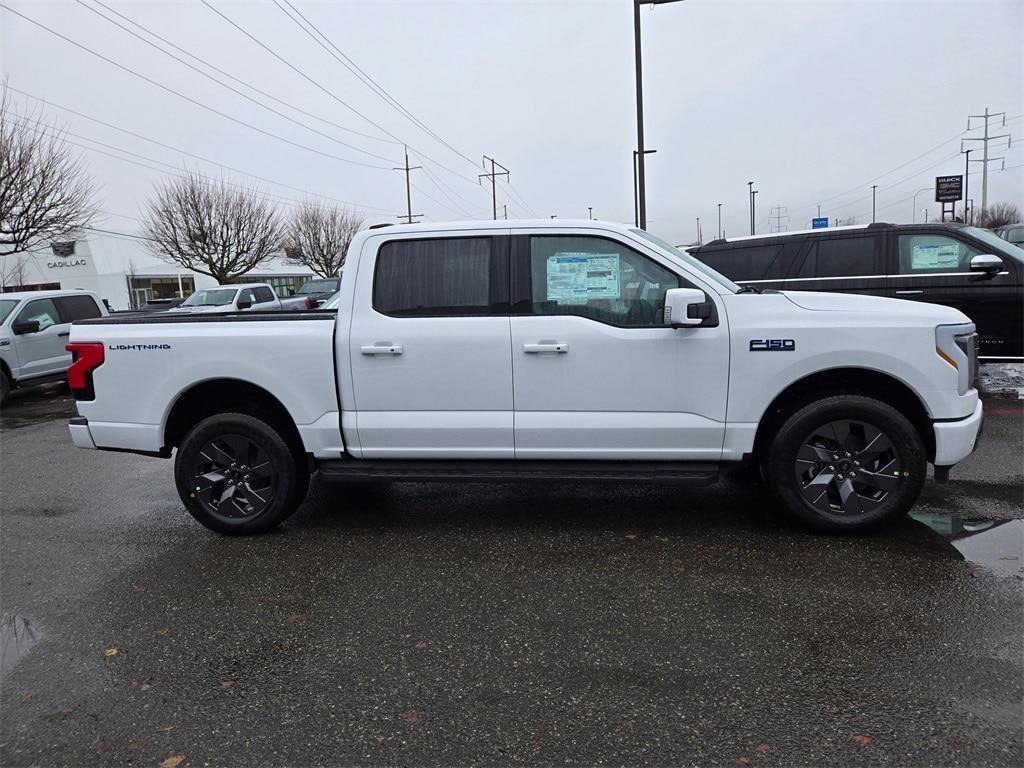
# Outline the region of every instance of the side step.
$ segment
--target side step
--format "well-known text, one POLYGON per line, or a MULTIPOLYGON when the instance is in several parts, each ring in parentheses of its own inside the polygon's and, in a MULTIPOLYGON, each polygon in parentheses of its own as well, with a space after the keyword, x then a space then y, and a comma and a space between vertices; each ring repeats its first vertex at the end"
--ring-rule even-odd
POLYGON ((327 481, 366 480, 425 481, 448 481, 503 482, 524 480, 537 481, 551 480, 668 483, 692 486, 703 486, 715 483, 719 478, 719 466, 712 462, 653 461, 489 460, 422 460, 345 459, 319 462, 319 473, 327 481))

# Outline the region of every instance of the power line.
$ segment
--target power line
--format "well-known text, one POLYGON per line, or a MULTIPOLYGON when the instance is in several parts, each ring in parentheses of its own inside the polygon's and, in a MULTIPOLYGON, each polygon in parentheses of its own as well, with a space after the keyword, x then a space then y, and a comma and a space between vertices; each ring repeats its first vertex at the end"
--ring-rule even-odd
POLYGON ((299 22, 278 0, 274 0, 274 4, 322 48, 337 61, 401 114, 406 117, 429 136, 474 166, 476 162, 458 150, 426 125, 399 102, 382 86, 361 68, 295 6, 288 0, 283 1, 305 24, 299 22))
MULTIPOLYGON (((357 131, 324 118, 278 98, 231 74, 193 53, 177 45, 107 5, 100 0, 92 0, 98 5, 168 46, 201 63, 207 67, 267 98, 300 113, 352 134, 376 141, 395 144, 399 143, 392 140, 357 131)), ((365 150, 338 140, 267 106, 191 65, 142 37, 88 5, 82 0, 76 0, 79 4, 125 31, 202 75, 248 100, 324 137, 361 152, 365 150)), ((365 152, 378 159, 393 163, 392 159, 365 152)))
POLYGON ((488 178, 491 180, 492 192, 492 207, 493 219, 497 221, 496 183, 497 177, 502 176, 509 177, 509 170, 491 158, 483 155, 484 166, 486 169, 486 163, 490 161, 491 169, 490 173, 479 174, 478 179, 488 178), (501 168, 501 171, 496 171, 496 168, 501 168))
MULTIPOLYGON (((393 209, 377 207, 340 199, 299 188, 268 178, 247 172, 160 141, 70 108, 39 97, 8 84, 5 87, 14 92, 103 126, 172 151, 256 180, 296 192, 341 204, 369 210, 391 213, 393 209)), ((85 140, 99 142, 93 139, 81 137, 85 140)))
POLYGON ((289 139, 232 116, 182 93, 126 66, 13 9, 1 1, 1 7, 34 25, 110 64, 163 90, 219 116, 269 137, 310 152, 346 163, 369 168, 384 170, 390 170, 389 167, 375 165, 353 160, 329 153, 289 139))

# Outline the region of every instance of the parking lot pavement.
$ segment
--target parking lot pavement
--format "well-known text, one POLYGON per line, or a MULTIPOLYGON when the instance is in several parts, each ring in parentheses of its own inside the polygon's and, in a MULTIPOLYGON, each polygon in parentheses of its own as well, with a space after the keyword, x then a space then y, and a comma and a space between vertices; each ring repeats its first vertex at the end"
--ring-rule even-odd
POLYGON ((169 461, 73 449, 64 424, 70 401, 56 393, 13 399, 0 422, 3 642, 0 761, 4 766, 109 764, 158 765, 352 764, 706 764, 1021 765, 1022 735, 1022 406, 1017 400, 989 400, 983 443, 943 487, 929 483, 914 518, 881 535, 858 538, 812 536, 777 522, 758 493, 737 480, 701 490, 606 485, 316 485, 303 507, 277 534, 232 540, 205 531, 182 511, 174 493, 169 461))

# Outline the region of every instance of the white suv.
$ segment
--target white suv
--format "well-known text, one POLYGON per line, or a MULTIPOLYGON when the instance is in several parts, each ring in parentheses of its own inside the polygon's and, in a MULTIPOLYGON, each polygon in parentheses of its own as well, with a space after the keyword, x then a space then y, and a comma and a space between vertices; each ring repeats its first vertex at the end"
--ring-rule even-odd
POLYGON ((104 305, 95 294, 79 290, 52 290, 0 294, 0 403, 5 401, 11 389, 63 379, 71 362, 71 355, 65 348, 73 321, 100 317, 108 314, 104 305))

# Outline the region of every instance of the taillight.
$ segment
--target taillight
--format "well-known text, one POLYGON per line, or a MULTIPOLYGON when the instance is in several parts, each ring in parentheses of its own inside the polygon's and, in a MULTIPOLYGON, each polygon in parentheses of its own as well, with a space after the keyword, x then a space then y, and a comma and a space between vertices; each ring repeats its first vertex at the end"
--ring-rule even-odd
POLYGON ((304 302, 305 304, 305 309, 310 310, 314 308, 314 304, 310 298, 305 298, 304 302))
POLYGON ((103 344, 99 342, 73 342, 66 345, 66 349, 72 353, 72 363, 67 371, 68 385, 77 400, 92 400, 96 398, 93 385, 92 372, 104 362, 105 357, 103 344))

